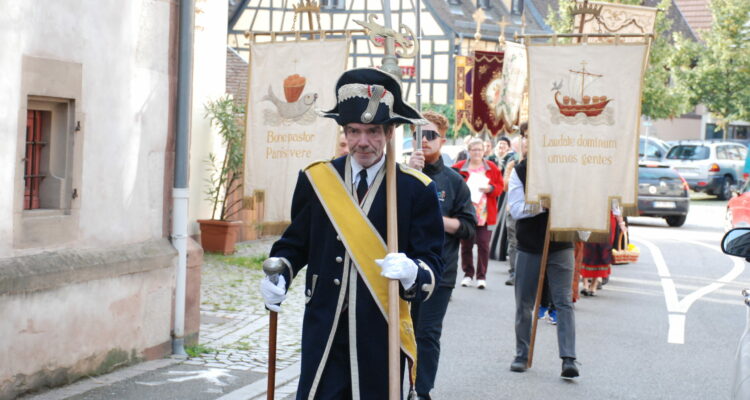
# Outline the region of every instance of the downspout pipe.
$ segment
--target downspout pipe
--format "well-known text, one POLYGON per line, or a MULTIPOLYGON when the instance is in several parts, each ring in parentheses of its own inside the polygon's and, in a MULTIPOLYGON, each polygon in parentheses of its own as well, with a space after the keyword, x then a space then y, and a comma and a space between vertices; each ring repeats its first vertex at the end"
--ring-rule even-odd
POLYGON ((176 278, 174 326, 172 349, 174 355, 181 356, 187 356, 184 347, 187 261, 188 194, 188 165, 189 159, 188 148, 190 129, 190 118, 193 52, 194 0, 179 0, 179 43, 178 66, 177 99, 177 117, 176 126, 173 198, 172 233, 172 243, 178 252, 178 258, 176 278))

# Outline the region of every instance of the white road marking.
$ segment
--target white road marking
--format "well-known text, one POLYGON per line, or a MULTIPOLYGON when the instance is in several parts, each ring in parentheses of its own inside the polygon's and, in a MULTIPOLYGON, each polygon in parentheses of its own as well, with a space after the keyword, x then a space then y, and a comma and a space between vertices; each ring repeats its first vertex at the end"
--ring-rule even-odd
MULTIPOLYGON (((717 280, 690 293, 681 300, 678 299, 676 287, 672 278, 668 267, 659 248, 651 242, 645 239, 641 239, 634 242, 640 243, 648 247, 652 258, 653 259, 660 277, 668 313, 669 330, 668 335, 668 343, 680 344, 684 344, 685 333, 684 335, 686 314, 693 303, 700 298, 720 288, 733 280, 743 272, 745 268, 745 263, 743 259, 733 257, 729 258, 733 261, 733 268, 726 274, 717 280)), ((690 243, 708 248, 713 251, 720 251, 716 246, 692 240, 681 240, 682 243, 690 243)))
POLYGON ((228 369, 210 368, 205 370, 189 371, 167 371, 165 375, 178 375, 178 377, 173 378, 169 378, 163 381, 146 382, 136 381, 137 384, 148 386, 158 386, 172 382, 177 383, 184 382, 190 380, 200 380, 204 379, 215 385, 222 386, 228 385, 220 379, 223 378, 234 379, 235 377, 229 373, 228 369))
MULTIPOLYGON (((610 278, 608 288, 613 286, 613 284, 623 284, 623 288, 629 284, 640 286, 644 286, 659 287, 659 296, 661 296, 661 280, 648 279, 628 278, 615 275, 610 278)), ((685 281, 692 281, 698 283, 708 282, 712 284, 715 280, 702 277, 679 275, 672 275, 671 277, 684 283, 675 283, 675 286, 678 291, 680 290, 699 289, 705 285, 693 284, 686 284, 685 281)), ((737 297, 745 286, 737 282, 732 282, 727 284, 723 288, 715 290, 713 294, 730 297, 732 304, 736 303, 737 297)))
MULTIPOLYGON (((610 281, 606 287, 607 291, 608 291, 640 295, 645 296, 662 297, 663 293, 659 282, 655 282, 659 289, 658 291, 638 289, 636 289, 629 287, 620 286, 610 281)), ((699 299, 700 302, 704 302, 727 305, 729 306, 744 307, 744 303, 737 300, 739 291, 735 291, 735 294, 732 299, 724 299, 705 296, 699 299)))

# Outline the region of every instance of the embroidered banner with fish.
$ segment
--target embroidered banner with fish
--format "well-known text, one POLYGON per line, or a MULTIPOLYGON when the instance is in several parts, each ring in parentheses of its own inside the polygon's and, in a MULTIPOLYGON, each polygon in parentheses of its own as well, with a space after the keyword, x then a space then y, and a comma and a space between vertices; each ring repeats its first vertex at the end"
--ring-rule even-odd
MULTIPOLYGON (((588 10, 599 12, 585 14, 585 18, 582 33, 630 34, 653 34, 657 10, 656 8, 621 4, 588 1, 588 10)), ((601 42, 614 43, 615 38, 589 38, 588 43, 601 42)), ((579 31, 581 24, 581 14, 575 16, 574 22, 575 32, 579 31)), ((620 38, 620 42, 641 42, 642 38, 620 38)), ((580 0, 576 6, 580 7, 584 6, 584 2, 580 0)))
POLYGON ((473 58, 469 56, 455 56, 456 71, 455 78, 455 116, 454 131, 458 131, 464 123, 471 128, 472 110, 473 58))
POLYGON ((292 193, 300 170, 314 161, 333 157, 339 128, 334 120, 317 116, 314 109, 322 104, 336 104, 335 83, 346 67, 350 41, 345 40, 303 41, 251 43, 250 50, 245 173, 245 194, 264 192, 264 223, 289 222, 292 193))
POLYGON ((494 136, 503 130, 504 123, 502 103, 503 81, 502 74, 504 53, 498 52, 474 51, 474 58, 472 97, 472 113, 471 127, 473 131, 480 134, 486 131, 494 136))
POLYGON ((633 212, 637 205, 637 168, 641 89, 648 52, 648 43, 567 45, 532 44, 528 44, 529 79, 529 107, 528 166, 526 193, 527 203, 535 203, 546 197, 550 200, 552 237, 560 240, 571 239, 575 231, 608 232, 611 201, 616 198, 627 214, 633 212))

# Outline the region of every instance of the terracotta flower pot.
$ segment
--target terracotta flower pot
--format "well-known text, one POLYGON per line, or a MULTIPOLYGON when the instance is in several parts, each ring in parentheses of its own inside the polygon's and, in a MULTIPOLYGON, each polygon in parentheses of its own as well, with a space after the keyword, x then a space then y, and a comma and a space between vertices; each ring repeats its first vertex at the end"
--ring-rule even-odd
POLYGON ((201 244, 205 252, 221 253, 226 255, 235 253, 235 244, 237 240, 237 232, 242 223, 241 221, 202 220, 196 220, 200 224, 201 236, 201 244))

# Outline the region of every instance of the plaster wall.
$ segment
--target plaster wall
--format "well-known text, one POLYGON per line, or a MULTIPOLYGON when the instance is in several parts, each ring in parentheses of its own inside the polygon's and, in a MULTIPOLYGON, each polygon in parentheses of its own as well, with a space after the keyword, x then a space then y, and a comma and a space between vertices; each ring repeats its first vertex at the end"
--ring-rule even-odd
MULTIPOLYGON (((702 139, 701 130, 702 120, 699 118, 686 118, 676 118, 671 120, 667 119, 654 121, 653 125, 649 134, 665 141, 678 140, 702 139)), ((645 134, 645 129, 642 129, 642 134, 645 134)))
MULTIPOLYGON (((26 100, 21 90, 23 56, 55 60, 81 65, 81 100, 74 105, 83 130, 75 134, 75 140, 82 141, 81 160, 72 160, 81 165, 81 173, 72 207, 79 220, 77 232, 72 240, 66 241, 65 247, 93 247, 141 241, 162 236, 163 186, 168 111, 168 65, 170 0, 143 0, 119 2, 92 2, 81 0, 40 0, 5 2, 0 17, 0 89, 5 95, 0 97, 0 180, 0 187, 14 188, 18 168, 23 169, 23 148, 26 100)), ((17 190, 1 190, 0 195, 0 258, 55 249, 55 246, 14 246, 13 236, 23 209, 17 190)))
POLYGON ((151 241, 97 250, 66 250, 0 260, 0 315, 4 316, 0 329, 0 354, 4 355, 0 367, 0 399, 10 398, 41 386, 54 386, 71 382, 85 375, 96 375, 139 360, 160 357, 169 352, 171 340, 172 302, 175 278, 175 250, 164 238, 151 241), (69 272, 73 267, 78 269, 74 275, 69 272))
POLYGON ((98 354, 104 354, 112 348, 121 349, 128 353, 135 349, 140 356, 141 350, 170 341, 170 326, 172 286, 164 283, 175 281, 172 268, 164 268, 146 273, 93 281, 62 287, 54 290, 14 296, 0 303, 0 310, 6 322, 0 326, 0 334, 4 339, 0 345, 1 354, 11 355, 9 362, 0 364, 0 376, 6 377, 12 374, 31 375, 41 368, 51 369, 73 365, 79 360, 98 354), (54 345, 50 345, 49 339, 53 340, 54 345), (91 301, 92 296, 99 301, 91 301))
POLYGON ((199 235, 199 228, 196 219, 211 219, 211 203, 205 199, 205 193, 208 187, 206 183, 208 176, 206 160, 209 153, 214 153, 219 161, 223 158, 223 147, 221 139, 205 117, 204 105, 209 101, 217 99, 226 93, 226 51, 228 10, 225 2, 218 1, 196 0, 195 5, 196 12, 195 19, 193 77, 191 139, 190 143, 189 212, 189 235, 199 235))

